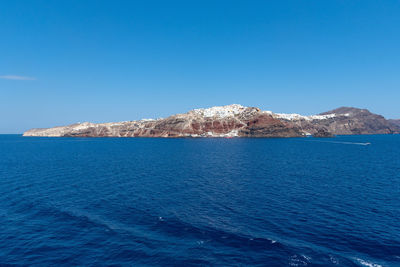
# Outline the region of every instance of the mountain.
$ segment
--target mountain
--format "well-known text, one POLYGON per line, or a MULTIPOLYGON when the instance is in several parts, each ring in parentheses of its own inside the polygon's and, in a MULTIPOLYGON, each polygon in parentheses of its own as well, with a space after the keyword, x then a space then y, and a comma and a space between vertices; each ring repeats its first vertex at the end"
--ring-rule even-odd
POLYGON ((387 120, 383 116, 372 113, 366 109, 360 109, 348 107, 342 107, 322 114, 343 114, 347 116, 347 119, 338 120, 334 123, 330 123, 329 131, 334 132, 337 134, 390 134, 399 132, 399 128, 394 126, 387 120))
POLYGON ((315 118, 313 119, 305 119, 298 117, 291 118, 291 122, 304 131, 314 134, 314 130, 321 131, 326 131, 336 135, 346 135, 369 134, 391 134, 400 132, 400 127, 386 120, 383 116, 372 113, 366 109, 361 109, 350 107, 341 107, 337 109, 322 113, 316 116, 309 116, 309 118, 315 118), (319 117, 323 115, 323 118, 319 117))
POLYGON ((368 110, 344 107, 317 115, 307 116, 296 114, 290 114, 274 113, 270 111, 263 111, 255 107, 246 107, 236 104, 214 107, 203 109, 195 109, 186 113, 173 115, 169 117, 160 119, 149 119, 112 123, 91 123, 87 122, 51 128, 39 129, 32 129, 24 133, 24 136, 76 137, 298 137, 310 135, 321 137, 327 137, 340 134, 379 134, 400 133, 400 127, 390 122, 381 116, 369 112, 368 110))

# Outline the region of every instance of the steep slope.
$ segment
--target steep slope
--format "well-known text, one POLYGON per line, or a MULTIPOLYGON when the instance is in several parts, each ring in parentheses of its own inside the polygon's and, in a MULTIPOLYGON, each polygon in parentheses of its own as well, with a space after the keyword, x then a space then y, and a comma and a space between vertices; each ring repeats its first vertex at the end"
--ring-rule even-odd
POLYGON ((396 126, 399 127, 400 127, 400 119, 391 119, 389 120, 388 120, 391 124, 396 126))
POLYGON ((400 128, 387 120, 383 116, 372 113, 365 109, 361 109, 349 107, 342 107, 337 109, 322 113, 318 115, 310 116, 303 116, 296 114, 277 114, 282 120, 289 121, 302 130, 310 134, 315 134, 319 132, 326 132, 336 135, 376 134, 391 134, 400 132, 400 128))
POLYGON ((334 122, 329 122, 325 124, 328 128, 328 131, 333 132, 336 134, 389 134, 398 133, 400 129, 399 127, 395 126, 383 117, 383 116, 372 113, 366 109, 361 109, 349 107, 342 107, 337 109, 320 114, 323 115, 333 114, 340 115, 346 115, 344 116, 338 116, 334 122))

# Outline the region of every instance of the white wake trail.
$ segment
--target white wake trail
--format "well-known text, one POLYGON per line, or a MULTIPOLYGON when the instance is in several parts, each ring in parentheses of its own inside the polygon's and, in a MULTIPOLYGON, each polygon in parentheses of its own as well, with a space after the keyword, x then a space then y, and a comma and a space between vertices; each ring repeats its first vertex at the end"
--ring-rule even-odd
POLYGON ((336 141, 328 141, 312 140, 306 140, 309 142, 314 142, 331 143, 341 144, 354 145, 360 145, 364 146, 371 145, 371 143, 367 142, 364 143, 360 142, 352 142, 336 141))

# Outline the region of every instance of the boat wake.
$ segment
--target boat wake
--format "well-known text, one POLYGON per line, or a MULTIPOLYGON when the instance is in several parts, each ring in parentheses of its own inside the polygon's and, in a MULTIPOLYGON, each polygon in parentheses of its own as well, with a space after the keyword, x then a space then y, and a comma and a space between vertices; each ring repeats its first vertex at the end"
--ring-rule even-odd
POLYGON ((371 145, 371 143, 367 142, 352 142, 336 141, 329 141, 313 140, 306 140, 309 142, 314 142, 331 143, 339 144, 354 145, 359 145, 364 146, 371 145))

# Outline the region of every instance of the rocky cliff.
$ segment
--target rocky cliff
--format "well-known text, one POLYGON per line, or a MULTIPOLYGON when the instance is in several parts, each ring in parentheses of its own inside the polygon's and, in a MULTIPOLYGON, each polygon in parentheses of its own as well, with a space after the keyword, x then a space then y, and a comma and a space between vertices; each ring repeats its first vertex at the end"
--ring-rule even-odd
POLYGON ((283 115, 281 119, 288 120, 303 131, 312 134, 322 131, 325 131, 335 135, 346 135, 369 134, 391 134, 400 132, 400 127, 390 122, 380 115, 374 114, 367 110, 349 107, 342 107, 337 109, 322 113, 318 115, 305 117, 299 115, 288 118, 283 115))
POLYGON ((400 127, 400 119, 393 119, 389 120, 389 122, 393 125, 400 127))
POLYGON ((298 137, 310 135, 323 136, 328 136, 340 134, 383 134, 400 132, 400 127, 388 121, 379 115, 373 114, 366 110, 351 108, 342 108, 311 116, 304 116, 297 114, 283 114, 264 111, 254 107, 247 107, 234 104, 226 106, 214 107, 206 109, 196 109, 183 114, 178 114, 162 119, 149 119, 112 123, 101 123, 97 124, 87 122, 58 127, 41 129, 32 129, 24 133, 24 136, 79 137, 298 137))

